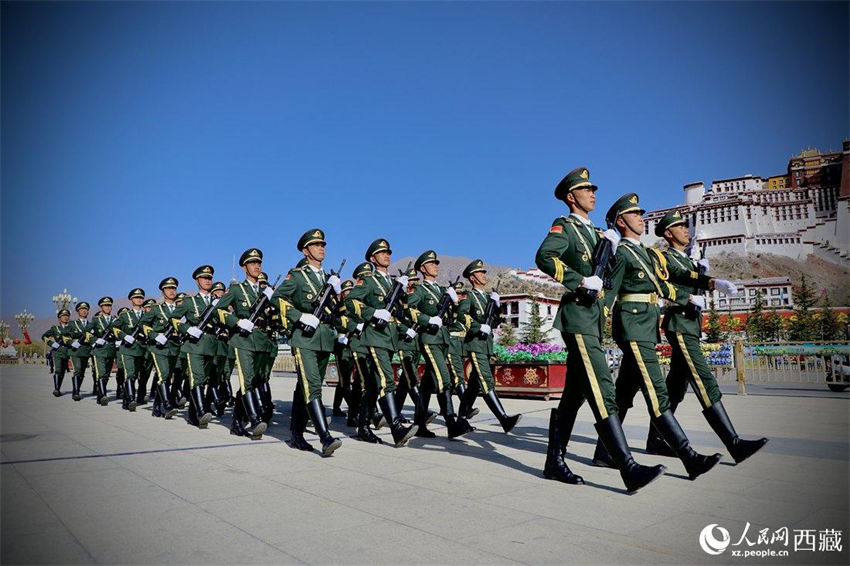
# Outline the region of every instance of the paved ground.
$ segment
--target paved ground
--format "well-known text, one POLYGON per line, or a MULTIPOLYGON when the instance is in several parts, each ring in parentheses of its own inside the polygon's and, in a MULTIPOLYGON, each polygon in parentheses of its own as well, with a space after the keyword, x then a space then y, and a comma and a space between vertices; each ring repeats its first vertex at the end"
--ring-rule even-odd
MULTIPOLYGON (((626 432, 640 462, 668 464, 668 474, 635 496, 625 496, 617 471, 589 466, 595 439, 590 410, 582 410, 570 449, 571 467, 588 481, 587 486, 568 486, 541 479, 549 410, 556 402, 506 399, 506 409, 526 415, 513 434, 506 437, 485 407, 474 423, 480 429, 465 439, 447 442, 443 426, 434 427, 441 438, 428 441, 416 439, 404 449, 364 444, 348 439, 332 458, 294 451, 285 444, 293 378, 275 377, 272 388, 279 401, 275 424, 259 443, 230 436, 225 424, 212 423, 206 432, 191 428, 181 418, 170 421, 151 418, 148 406, 131 415, 114 403, 100 408, 90 396, 75 404, 68 395, 53 399, 50 379, 43 367, 0 367, 2 386, 0 485, 2 489, 2 563, 255 563, 364 564, 433 563, 616 564, 748 563, 755 559, 731 556, 733 550, 790 550, 789 557, 755 560, 774 563, 848 563, 848 401, 846 396, 769 394, 737 396, 731 387, 724 401, 740 433, 768 435, 772 440, 758 456, 736 467, 727 456, 715 470, 691 483, 678 461, 642 454, 647 418, 644 410, 630 412, 626 432), (795 530, 840 530, 842 551, 793 551, 795 530), (727 529, 732 545, 717 557, 700 550, 699 534, 710 523, 727 529), (784 526, 790 530, 790 547, 757 542, 760 528, 772 533, 784 526), (737 544, 749 521, 748 543, 737 544)), ((699 413, 696 400, 690 395, 677 414, 696 448, 704 452, 723 450, 699 413)), ((330 425, 340 435, 348 432, 339 418, 330 425)))

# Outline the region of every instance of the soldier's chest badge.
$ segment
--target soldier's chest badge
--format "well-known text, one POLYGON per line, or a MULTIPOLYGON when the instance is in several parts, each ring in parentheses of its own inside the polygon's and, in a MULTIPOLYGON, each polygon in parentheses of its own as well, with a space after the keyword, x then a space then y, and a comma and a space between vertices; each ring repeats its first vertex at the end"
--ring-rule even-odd
POLYGON ((432 299, 429 299, 428 302, 429 305, 435 305, 436 303, 436 301, 432 299))
POLYGON ((586 262, 589 261, 589 257, 587 253, 583 253, 581 257, 582 261, 586 262))
POLYGON ((639 271, 638 273, 638 277, 641 279, 645 278, 645 273, 643 271, 639 271))
POLYGON ((246 301, 242 301, 242 305, 246 307, 249 307, 249 303, 246 301))
POLYGON ((312 293, 307 293, 306 296, 307 300, 312 300, 313 296, 312 293))
POLYGON ((385 297, 382 295, 378 295, 377 297, 378 301, 385 301, 385 297))

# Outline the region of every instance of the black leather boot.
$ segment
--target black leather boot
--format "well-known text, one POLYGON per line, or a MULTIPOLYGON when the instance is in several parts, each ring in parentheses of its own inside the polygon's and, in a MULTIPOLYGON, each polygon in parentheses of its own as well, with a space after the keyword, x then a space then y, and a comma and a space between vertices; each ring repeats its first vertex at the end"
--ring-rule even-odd
POLYGON ((550 413, 549 434, 546 460, 544 466, 543 476, 548 479, 552 479, 569 484, 584 484, 583 478, 573 473, 569 468, 564 459, 566 452, 566 447, 570 437, 575 420, 576 413, 572 413, 571 422, 564 423, 563 431, 559 424, 558 409, 553 408, 550 413))
POLYGON ((61 380, 58 374, 54 373, 53 375, 54 389, 52 393, 54 397, 60 397, 62 394, 60 390, 61 384, 61 380))
POLYGON ((220 388, 208 384, 206 394, 206 400, 209 407, 216 417, 220 417, 224 414, 225 404, 222 400, 220 393, 220 388))
POLYGON ((190 390, 191 402, 190 412, 193 408, 197 421, 196 426, 201 429, 206 429, 213 417, 212 413, 206 409, 204 399, 204 390, 202 385, 196 385, 190 390))
POLYGON ((474 430, 465 417, 455 415, 450 390, 445 390, 437 395, 437 397, 441 412, 444 416, 446 423, 448 435, 449 439, 457 438, 474 430))
POLYGON ((235 398, 232 386, 230 379, 230 374, 224 378, 224 387, 226 388, 228 401, 227 400, 227 404, 230 408, 235 406, 235 398))
POLYGON ((654 426, 650 423, 646 445, 646 451, 650 454, 668 457, 676 457, 676 453, 670 448, 654 426))
POLYGON ((293 397, 290 428, 291 434, 291 438, 289 443, 292 448, 304 451, 313 451, 313 446, 306 441, 303 435, 307 422, 308 417, 304 399, 300 388, 296 388, 293 397))
POLYGON ((174 401, 175 406, 181 409, 185 408, 187 401, 182 392, 182 384, 183 380, 181 379, 172 378, 170 393, 171 397, 174 401))
POLYGON ((332 416, 335 417, 343 417, 347 416, 347 413, 341 409, 341 405, 346 396, 343 386, 340 382, 336 387, 334 393, 332 416))
POLYGON ((116 372, 116 389, 115 393, 116 395, 116 400, 124 400, 124 390, 125 372, 123 368, 118 368, 116 372))
POLYGON ((763 437, 756 440, 744 440, 740 438, 736 432, 722 403, 719 401, 703 411, 705 417, 711 427, 721 440, 733 458, 736 464, 742 462, 754 454, 764 446, 769 440, 763 437))
POLYGON ((356 433, 354 439, 375 444, 382 444, 383 442, 380 438, 375 435, 369 427, 370 420, 370 405, 369 398, 364 392, 359 401, 358 423, 356 433))
POLYGON ((129 376, 125 379, 124 388, 125 408, 133 413, 136 409, 137 404, 136 400, 135 379, 129 376))
POLYGON ((361 401, 361 393, 359 385, 353 386, 348 398, 349 405, 348 406, 348 412, 346 422, 346 426, 355 428, 358 427, 361 401))
POLYGON ((136 401, 137 405, 144 405, 148 402, 147 395, 147 382, 149 378, 149 375, 147 375, 143 372, 140 376, 138 381, 137 388, 136 401))
POLYGON ((684 464, 690 479, 692 480, 705 473, 715 466, 721 459, 721 454, 717 453, 711 456, 702 455, 693 450, 683 430, 671 412, 667 410, 657 417, 651 419, 652 423, 684 464))
POLYGON ((472 386, 466 387, 459 383, 456 388, 461 399, 460 405, 458 411, 459 415, 469 419, 478 414, 479 413, 479 409, 473 407, 475 401, 478 395, 478 387, 472 386))
POLYGON ((72 377, 72 399, 75 401, 81 401, 80 386, 83 378, 81 375, 74 374, 72 377))
POLYGON ((636 463, 630 452, 618 415, 614 414, 596 423, 595 427, 600 439, 619 471, 629 494, 636 492, 662 475, 666 469, 664 465, 644 466, 636 463))
POLYGON ((236 436, 249 436, 245 430, 243 425, 244 415, 244 409, 241 401, 242 395, 240 391, 237 394, 231 421, 230 434, 236 436))
POLYGON ((490 409, 497 418, 502 426, 505 433, 509 433, 521 419, 522 415, 520 414, 509 416, 504 409, 495 391, 491 389, 484 397, 486 403, 490 409))
POLYGON ((388 394, 378 400, 382 411, 385 418, 389 424, 394 442, 396 447, 402 447, 413 437, 416 431, 416 427, 412 426, 408 427, 403 425, 400 420, 399 414, 395 402, 394 395, 388 394))
POLYGON ((173 418, 178 413, 178 409, 174 405, 169 393, 169 389, 166 382, 161 381, 157 387, 158 394, 160 401, 160 409, 164 418, 169 419, 173 418))
POLYGON ((98 394, 98 403, 103 406, 107 405, 109 401, 107 391, 107 378, 102 378, 97 380, 98 394))
MULTIPOLYGON (((609 454, 600 436, 597 442, 592 461, 592 465, 600 467, 605 467, 617 469, 617 465, 609 454)), ((628 407, 624 408, 618 408, 618 424, 622 431, 622 424, 628 411, 628 407)), ((650 426, 652 428, 651 423, 650 426)))
POLYGON ((342 444, 341 440, 332 436, 328 429, 324 408, 319 399, 312 399, 306 408, 317 434, 322 442, 322 456, 325 457, 331 456, 335 450, 339 448, 342 444))
POLYGON ((249 421, 249 425, 245 429, 247 433, 251 436, 252 440, 256 440, 260 439, 267 428, 267 424, 261 420, 261 405, 256 402, 257 394, 254 390, 248 390, 242 397, 242 402, 245 414, 249 421))
POLYGON ((261 384, 259 389, 257 391, 261 400, 262 412, 262 420, 269 426, 271 422, 274 414, 274 406, 272 398, 272 394, 270 388, 270 384, 268 381, 261 384))

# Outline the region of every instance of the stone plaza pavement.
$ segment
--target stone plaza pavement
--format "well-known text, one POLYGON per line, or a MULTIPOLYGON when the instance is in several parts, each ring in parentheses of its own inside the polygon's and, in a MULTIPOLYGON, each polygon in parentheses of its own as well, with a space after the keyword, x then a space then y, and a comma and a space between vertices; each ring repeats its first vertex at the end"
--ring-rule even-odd
MULTIPOLYGON (((569 464, 588 484, 573 487, 541 479, 549 411, 557 401, 504 399, 506 410, 525 414, 515 432, 506 436, 480 399, 481 414, 472 421, 479 430, 457 441, 447 441, 441 418, 433 424, 437 439, 415 439, 405 448, 364 444, 347 438, 332 458, 293 450, 285 444, 294 378, 276 375, 271 383, 278 410, 269 433, 257 442, 228 435, 229 414, 203 432, 187 425, 182 415, 171 421, 151 418, 149 404, 130 414, 114 401, 104 408, 95 403, 87 375, 82 402, 51 396, 52 382, 44 366, 1 366, 0 488, 2 492, 1 563, 147 563, 468 564, 625 564, 848 563, 848 395, 800 394, 738 396, 731 389, 723 401, 742 436, 768 435, 772 441, 753 458, 736 467, 706 424, 691 393, 676 414, 697 450, 724 453, 724 461, 704 477, 689 482, 679 461, 643 453, 648 418, 640 395, 624 429, 639 463, 668 465, 668 474, 632 497, 625 494, 617 471, 590 466, 595 436, 590 409, 582 408, 569 451, 569 464), (794 530, 839 530, 841 551, 793 550, 794 530), (713 523, 728 530, 732 545, 716 557, 703 552, 698 541, 701 530, 713 523), (759 530, 777 531, 784 526, 792 532, 789 545, 757 543, 759 530), (733 557, 734 549, 789 550, 785 558, 733 557)), ((343 419, 330 420, 336 435, 348 435, 343 419)), ((332 389, 325 389, 325 403, 329 408, 332 389)))

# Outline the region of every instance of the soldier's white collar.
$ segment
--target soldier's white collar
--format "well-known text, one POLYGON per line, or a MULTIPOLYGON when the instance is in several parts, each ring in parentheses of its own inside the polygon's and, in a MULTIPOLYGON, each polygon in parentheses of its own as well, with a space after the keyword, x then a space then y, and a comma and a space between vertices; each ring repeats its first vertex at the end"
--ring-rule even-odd
POLYGON ((585 218, 578 215, 574 213, 571 213, 569 217, 573 217, 577 219, 585 225, 588 226, 593 226, 593 224, 591 220, 585 218))
POLYGON ((635 246, 640 247, 641 245, 640 241, 632 238, 624 237, 623 239, 628 241, 634 244, 635 246))
POLYGON ((676 248, 670 247, 669 249, 673 250, 673 251, 677 252, 683 256, 683 257, 688 258, 688 255, 682 250, 680 250, 676 248))

